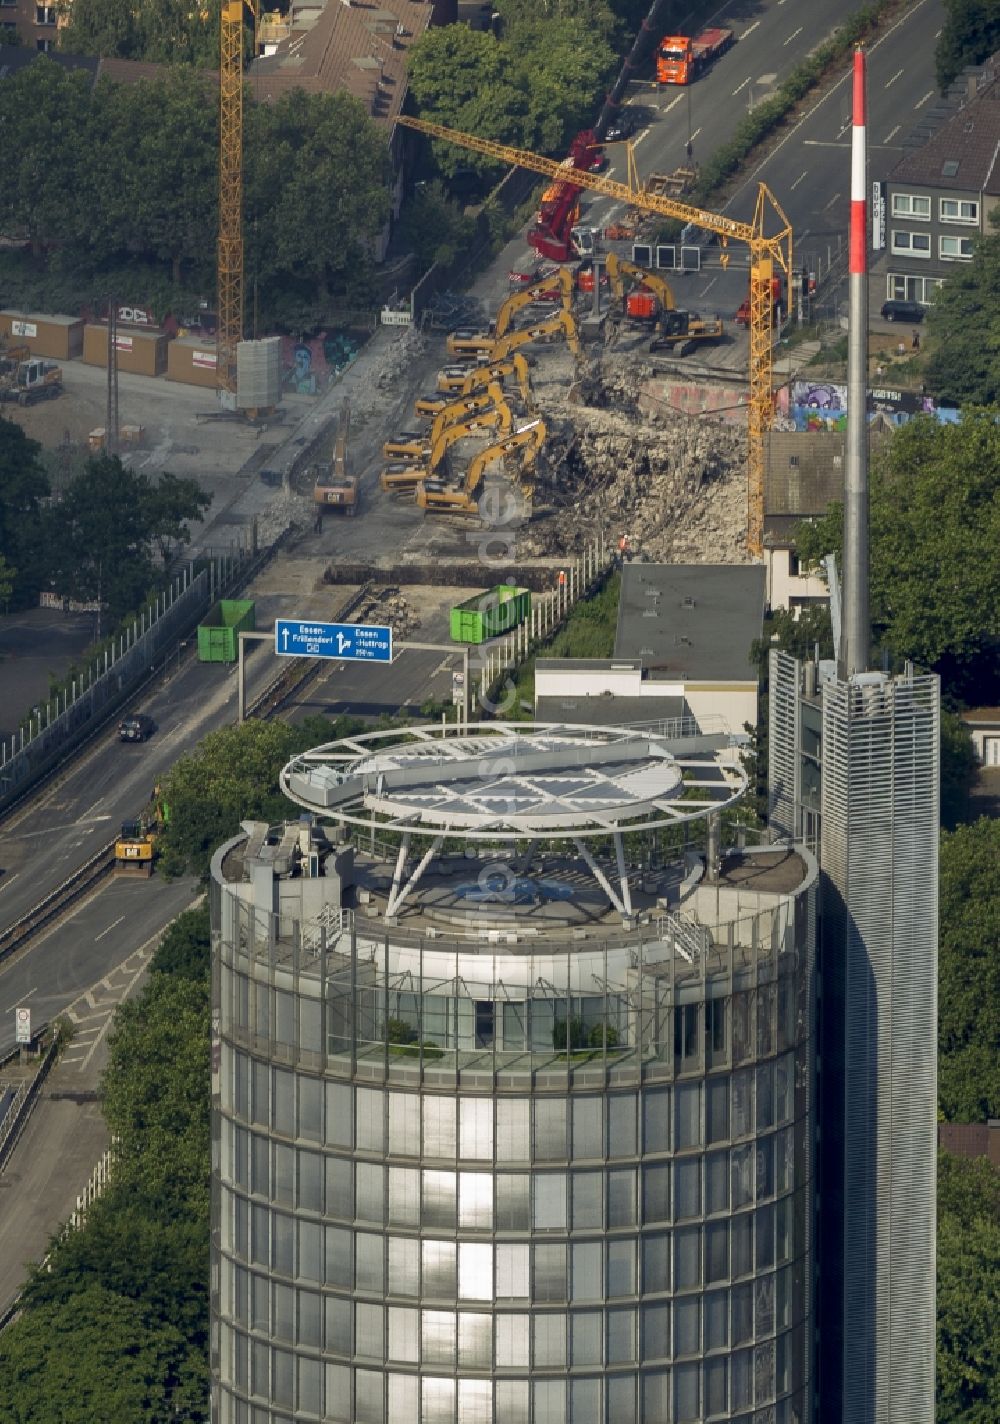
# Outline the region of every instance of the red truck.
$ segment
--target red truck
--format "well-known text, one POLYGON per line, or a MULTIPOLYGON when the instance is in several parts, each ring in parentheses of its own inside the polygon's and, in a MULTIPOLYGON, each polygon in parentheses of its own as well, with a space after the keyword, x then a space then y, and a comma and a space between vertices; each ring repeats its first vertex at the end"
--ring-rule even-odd
POLYGON ((734 30, 723 28, 709 28, 694 38, 675 35, 665 36, 658 45, 656 65, 658 83, 685 85, 693 82, 704 69, 731 47, 735 39, 734 30))

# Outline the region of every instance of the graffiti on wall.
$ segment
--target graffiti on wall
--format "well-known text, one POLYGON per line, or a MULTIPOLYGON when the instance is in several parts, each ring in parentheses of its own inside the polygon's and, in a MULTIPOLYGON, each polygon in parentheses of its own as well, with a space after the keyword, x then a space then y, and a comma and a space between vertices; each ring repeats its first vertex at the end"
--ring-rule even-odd
POLYGON ((357 358, 362 339, 358 334, 334 331, 307 339, 282 337, 282 356, 283 382, 285 389, 297 394, 313 396, 324 392, 336 377, 357 358))
MULTIPOLYGON (((786 431, 830 433, 846 431, 848 401, 846 384, 799 380, 780 388, 776 396, 775 429, 786 431)), ((952 422, 958 419, 957 408, 940 404, 926 394, 883 388, 870 388, 867 393, 868 422, 898 427, 918 415, 928 414, 943 422, 952 422)))

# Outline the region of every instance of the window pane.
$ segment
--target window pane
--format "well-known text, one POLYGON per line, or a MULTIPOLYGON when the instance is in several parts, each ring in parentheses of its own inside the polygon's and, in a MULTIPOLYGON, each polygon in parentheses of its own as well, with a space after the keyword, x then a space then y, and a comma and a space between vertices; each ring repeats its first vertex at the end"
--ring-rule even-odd
POLYGON ((436 1226, 454 1229, 456 1221, 457 1203, 456 1195, 457 1189, 456 1173, 452 1171, 437 1171, 425 1170, 422 1175, 422 1220, 425 1226, 436 1226))
POLYGON ((752 1266, 752 1214, 747 1212, 733 1216, 731 1223, 732 1275, 737 1277, 749 1274, 752 1266))
POLYGON ((725 1413, 727 1407, 728 1361, 724 1359, 713 1359, 705 1362, 704 1371, 705 1388, 704 1393, 706 1411, 709 1415, 725 1413))
POLYGON ((631 1226, 636 1223, 636 1170, 631 1168, 613 1170, 608 1172, 608 1215, 607 1219, 609 1228, 631 1226))
POLYGON ((607 1295, 611 1298, 633 1295, 636 1287, 636 1241, 633 1239, 624 1241, 609 1241, 607 1245, 607 1295))
POLYGON ((566 1362, 566 1316, 560 1314, 536 1314, 533 1319, 534 1351, 533 1364, 537 1367, 564 1367, 566 1362))
POLYGON ((670 1358, 671 1353, 670 1340, 670 1309, 666 1303, 644 1307, 642 1311, 642 1356, 644 1361, 653 1361, 670 1358))
POLYGON ((498 1381, 495 1387, 496 1409, 496 1419, 507 1424, 528 1424, 529 1412, 528 1380, 513 1380, 511 1381, 498 1381))
POLYGON ((616 1094, 608 1100, 608 1155, 613 1158, 635 1156, 637 1147, 636 1136, 636 1096, 632 1094, 616 1094))
POLYGON ((406 1297, 417 1297, 419 1293, 419 1284, 420 1242, 412 1239, 389 1237, 389 1275, 390 1289, 393 1294, 406 1297))
POLYGON ((384 1289, 383 1270, 383 1238, 376 1234, 358 1233, 355 1239, 356 1285, 358 1289, 380 1292, 384 1289))
POLYGON ((713 1282, 727 1279, 729 1270, 729 1223, 726 1221, 712 1222, 706 1226, 706 1282, 713 1282))
POLYGON ((573 1128, 573 1159, 603 1159, 603 1098, 594 1096, 572 1098, 573 1128))
POLYGON ((669 1119, 669 1105, 670 1097, 668 1089, 650 1089, 643 1096, 644 1140, 644 1150, 646 1154, 666 1152, 670 1150, 669 1119))
POLYGON ((576 1170, 572 1175, 572 1217, 574 1230, 589 1229, 602 1229, 604 1222, 604 1173, 599 1171, 580 1172, 576 1170))
POLYGON ((373 1304, 359 1303, 355 1307, 355 1355, 381 1361, 384 1354, 384 1311, 382 1306, 373 1304))
POLYGON ((323 1083, 317 1079, 302 1076, 298 1077, 298 1126, 299 1136, 317 1142, 322 1141, 322 1107, 323 1083))
POLYGON ((562 1245, 539 1245, 534 1247, 534 1294, 538 1300, 565 1300, 567 1295, 566 1286, 566 1248, 562 1245))
POLYGON ((711 1214, 729 1210, 729 1154, 723 1151, 710 1154, 705 1158, 705 1179, 706 1213, 711 1214))
POLYGON ((325 1159, 326 1175, 326 1200, 329 1204, 328 1215, 348 1220, 354 1218, 353 1169, 351 1161, 345 1157, 336 1157, 328 1155, 325 1159))
POLYGON ((454 1298, 456 1290, 456 1276, 457 1256, 455 1243, 451 1242, 426 1240, 422 1242, 423 1292, 427 1296, 454 1298))
POLYGON ((539 1099, 534 1101, 534 1157, 538 1160, 564 1160, 567 1155, 567 1099, 539 1099))
POLYGON ((493 1299, 493 1248, 490 1244, 462 1243, 459 1246, 459 1296, 465 1299, 493 1299))
POLYGON ((384 1094, 378 1091, 359 1087, 356 1090, 356 1144, 359 1150, 380 1153, 385 1151, 384 1102, 384 1094))
POLYGON ((595 1300, 603 1298, 603 1246, 599 1241, 590 1243, 574 1243, 571 1248, 572 1278, 572 1299, 577 1300, 595 1300))
POLYGON ((530 1345, 529 1330, 531 1317, 526 1314, 497 1314, 496 1319, 496 1365, 500 1368, 526 1368, 529 1357, 530 1345))
POLYGON ((566 1385, 564 1380, 536 1380, 533 1386, 534 1420, 536 1424, 565 1424, 566 1416, 566 1385))
POLYGON ((390 1374, 388 1378, 388 1410, 390 1420, 400 1421, 417 1420, 419 1416, 419 1380, 416 1376, 397 1374, 390 1374))
POLYGON ((648 1294, 668 1291, 670 1287, 670 1248, 669 1237, 665 1235, 644 1236, 642 1240, 643 1272, 643 1293, 648 1294))
POLYGON ((680 1161, 675 1164, 675 1220, 681 1220, 701 1216, 701 1158, 694 1158, 680 1161))
POLYGON ((391 1092, 389 1096, 389 1152, 395 1155, 420 1156, 420 1100, 417 1094, 398 1092, 391 1092))
POLYGON ((356 1166, 356 1215, 359 1220, 381 1224, 384 1220, 384 1191, 385 1169, 379 1165, 359 1162, 356 1166))
POLYGON ((675 1288, 679 1290, 701 1284, 701 1233, 699 1227, 678 1228, 674 1233, 675 1277, 675 1288))
POLYGON ((497 1244, 496 1249, 496 1294, 498 1298, 515 1299, 528 1298, 530 1294, 529 1247, 527 1243, 516 1243, 512 1244, 497 1244))
POLYGON ((389 1221, 391 1225, 415 1226, 419 1224, 420 1214, 420 1172, 415 1168, 401 1168, 393 1167, 388 1170, 389 1201, 388 1205, 389 1221))
POLYGON ((498 1230, 523 1230, 529 1228, 531 1219, 530 1204, 530 1179, 528 1174, 500 1174, 497 1178, 496 1223, 498 1230))
POLYGON ((461 1172, 459 1176, 459 1223, 461 1227, 484 1230, 491 1230, 493 1223, 493 1178, 491 1174, 483 1172, 461 1172))
POLYGON ((418 1311, 413 1308, 390 1307, 388 1311, 388 1354, 390 1359, 414 1364, 418 1362, 418 1340, 419 1318, 418 1311))
POLYGON ((489 1380, 461 1379, 458 1383, 458 1424, 492 1424, 493 1416, 492 1385, 489 1380))
POLYGON ((496 1157, 498 1161, 511 1162, 527 1162, 529 1158, 529 1103, 527 1099, 511 1100, 500 1099, 496 1105, 496 1157))
POLYGON ((429 1310, 423 1310, 421 1314, 421 1345, 423 1361, 427 1364, 453 1366, 455 1362, 456 1338, 456 1317, 454 1312, 429 1310))
POLYGON ((607 1418, 615 1424, 636 1424, 636 1378, 632 1375, 607 1377, 606 1384, 607 1418))
POLYGON ((726 1292, 718 1291, 706 1294, 704 1304, 704 1316, 705 1350, 726 1348, 729 1342, 728 1319, 728 1297, 726 1292))
POLYGON ((675 1417, 679 1424, 686 1424, 686 1421, 698 1421, 700 1417, 700 1367, 697 1363, 676 1365, 673 1372, 675 1392, 675 1417))
POLYGON ((567 1181, 565 1173, 539 1173, 533 1177, 534 1202, 533 1206, 534 1226, 536 1230, 566 1230, 566 1191, 567 1181))
POLYGON ((461 1312, 458 1319, 458 1364, 460 1368, 491 1369, 493 1360, 493 1339, 492 1316, 484 1313, 461 1312))
POLYGON ((602 1417, 601 1404, 601 1379, 573 1379, 570 1384, 570 1416, 574 1424, 601 1424, 602 1417))
POLYGON ((669 1220, 670 1184, 670 1166, 666 1164, 643 1167, 643 1219, 647 1224, 669 1220))
POLYGON ((421 1382, 422 1408, 422 1424, 453 1424, 455 1413, 455 1399, 456 1391, 454 1379, 430 1377, 424 1376, 421 1382))
POLYGON ((603 1354, 603 1333, 604 1321, 602 1312, 598 1311, 574 1312, 571 1318, 571 1362, 572 1366, 591 1365, 601 1365, 603 1354))
POLYGON ((675 1088, 675 1119, 676 1147, 679 1149, 702 1146, 701 1106, 702 1102, 702 1083, 677 1084, 675 1088))
POLYGON ((670 1395, 670 1376, 667 1371, 647 1373, 642 1380, 642 1406, 641 1417, 644 1424, 672 1424, 672 1415, 670 1395))
POLYGON ((461 1102, 461 1156, 466 1159, 479 1160, 493 1160, 493 1099, 463 1098, 461 1102))
POLYGON ((425 1096, 422 1101, 423 1111, 423 1149, 425 1157, 454 1159, 456 1152, 456 1099, 439 1096, 425 1096))
POLYGON ((713 1078, 708 1080, 707 1089, 707 1138, 709 1143, 727 1140, 729 1135, 729 1078, 713 1078))
POLYGON ((634 1309, 612 1308, 607 1312, 607 1358, 609 1365, 632 1362, 636 1359, 635 1339, 636 1313, 634 1309))
POLYGON ((675 1335, 675 1356, 699 1355, 701 1351, 700 1326, 701 1316, 701 1302, 699 1298, 679 1298, 674 1305, 675 1335))

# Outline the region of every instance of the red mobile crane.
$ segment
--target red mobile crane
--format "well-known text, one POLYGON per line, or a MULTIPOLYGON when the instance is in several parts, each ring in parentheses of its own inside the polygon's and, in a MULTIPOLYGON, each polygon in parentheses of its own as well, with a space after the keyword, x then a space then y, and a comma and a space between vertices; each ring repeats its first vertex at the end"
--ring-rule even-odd
MULTIPOLYGON (((559 178, 544 193, 537 221, 527 235, 528 244, 544 257, 561 262, 593 252, 593 237, 591 229, 574 229, 579 216, 579 195, 582 188, 567 178, 559 178)), ((592 172, 595 166, 595 154, 599 151, 594 130, 584 130, 577 134, 571 144, 569 157, 561 166, 568 173, 575 171, 592 172)))

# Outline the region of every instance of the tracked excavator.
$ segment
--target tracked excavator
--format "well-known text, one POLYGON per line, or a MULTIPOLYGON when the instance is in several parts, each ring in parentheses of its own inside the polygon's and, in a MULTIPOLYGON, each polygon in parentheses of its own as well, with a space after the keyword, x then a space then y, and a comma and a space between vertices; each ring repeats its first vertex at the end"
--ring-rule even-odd
POLYGON ((475 412, 443 429, 419 463, 385 467, 380 477, 381 488, 390 493, 414 489, 421 481, 435 475, 449 448, 454 444, 479 430, 495 428, 504 436, 511 430, 512 416, 499 388, 495 386, 491 388, 497 397, 496 403, 475 412))
POLYGON ((675 310, 676 304, 671 287, 661 275, 620 257, 615 252, 608 252, 606 259, 606 269, 614 297, 623 303, 623 314, 630 320, 646 323, 654 321, 661 311, 675 310))
POLYGON ((541 278, 524 289, 509 296, 499 307, 493 327, 493 334, 496 339, 504 338, 510 328, 511 321, 518 311, 551 295, 556 295, 564 311, 571 312, 574 298, 574 277, 570 268, 560 267, 546 277, 541 278))
POLYGON ((448 489, 443 482, 429 477, 416 485, 416 504, 426 512, 444 512, 475 516, 479 514, 478 500, 486 469, 497 460, 503 459, 519 450, 526 450, 522 468, 533 463, 546 438, 547 432, 543 420, 537 419, 513 433, 506 439, 489 446, 474 457, 468 467, 460 488, 448 489))
POLYGON ((521 397, 528 414, 533 414, 535 409, 534 397, 530 382, 528 362, 524 356, 516 353, 508 360, 492 363, 487 366, 474 368, 467 376, 462 389, 462 394, 470 394, 490 382, 500 380, 509 375, 516 376, 521 397))
POLYGON ((569 348, 574 355, 579 355, 581 350, 577 324, 571 313, 567 311, 562 311, 545 321, 530 327, 509 333, 496 343, 489 357, 491 365, 505 360, 522 346, 537 340, 541 340, 561 332, 565 334, 569 348))
POLYGON ((314 502, 321 510, 334 509, 349 517, 356 515, 358 506, 358 477, 347 472, 347 446, 350 424, 350 406, 345 402, 340 413, 332 461, 315 465, 314 502))

